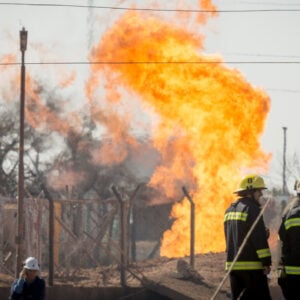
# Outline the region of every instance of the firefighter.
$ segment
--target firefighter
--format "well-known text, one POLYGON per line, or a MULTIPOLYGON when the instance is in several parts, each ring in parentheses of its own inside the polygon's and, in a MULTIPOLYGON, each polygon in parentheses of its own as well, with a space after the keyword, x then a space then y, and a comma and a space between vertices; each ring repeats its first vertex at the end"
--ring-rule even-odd
POLYGON ((226 245, 226 270, 230 270, 231 299, 256 300, 267 300, 271 299, 267 276, 270 272, 271 268, 271 255, 268 243, 268 233, 262 216, 257 219, 261 210, 259 200, 262 196, 262 192, 266 187, 263 178, 255 174, 251 174, 246 176, 242 179, 238 190, 234 192, 237 196, 237 200, 228 207, 225 213, 224 222, 224 226, 226 245), (248 237, 247 234, 252 226, 252 224, 257 221, 256 226, 248 237), (247 239, 241 251, 239 251, 241 245, 244 241, 247 235, 247 239))
POLYGON ((32 257, 28 257, 24 262, 22 271, 20 273, 19 278, 14 281, 11 287, 10 295, 9 299, 12 300, 43 300, 45 299, 45 283, 44 279, 43 279, 38 276, 39 268, 38 262, 36 258, 32 257))
POLYGON ((300 275, 300 180, 296 180, 294 188, 298 196, 287 206, 283 214, 282 220, 279 229, 279 239, 281 247, 281 258, 279 263, 278 272, 278 283, 280 286, 285 299, 289 300, 292 299, 299 299, 300 275))

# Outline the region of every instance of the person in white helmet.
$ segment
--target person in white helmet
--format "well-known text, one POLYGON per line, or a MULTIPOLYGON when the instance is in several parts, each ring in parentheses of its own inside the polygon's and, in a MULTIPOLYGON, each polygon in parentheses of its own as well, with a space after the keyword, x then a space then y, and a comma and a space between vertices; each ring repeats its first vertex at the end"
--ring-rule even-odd
POLYGON ((45 281, 38 275, 40 268, 37 259, 33 257, 28 257, 24 262, 22 271, 20 273, 19 278, 14 281, 11 287, 9 300, 13 300, 45 300, 46 288, 45 281))

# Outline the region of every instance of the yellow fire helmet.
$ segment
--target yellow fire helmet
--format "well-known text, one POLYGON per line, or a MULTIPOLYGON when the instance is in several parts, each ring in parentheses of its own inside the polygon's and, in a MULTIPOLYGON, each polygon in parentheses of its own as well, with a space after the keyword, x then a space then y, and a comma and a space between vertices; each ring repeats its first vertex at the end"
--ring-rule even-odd
POLYGON ((267 188, 262 177, 254 174, 252 174, 245 176, 241 181, 239 187, 240 188, 233 193, 237 193, 248 190, 261 189, 267 189, 267 188))
POLYGON ((295 182, 294 189, 299 195, 300 193, 300 180, 296 180, 295 182))

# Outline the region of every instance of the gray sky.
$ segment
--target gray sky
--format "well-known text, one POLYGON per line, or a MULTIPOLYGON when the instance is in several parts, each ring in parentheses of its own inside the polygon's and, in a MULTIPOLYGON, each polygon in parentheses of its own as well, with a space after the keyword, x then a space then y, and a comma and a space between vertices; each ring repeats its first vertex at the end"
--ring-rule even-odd
MULTIPOLYGON (((210 53, 217 53, 221 54, 225 62, 274 62, 270 63, 228 64, 229 67, 238 69, 252 85, 259 87, 267 91, 271 99, 271 109, 261 141, 265 151, 273 153, 273 158, 267 180, 273 184, 281 184, 282 177, 283 126, 287 126, 287 155, 288 159, 295 153, 300 152, 299 128, 298 119, 300 108, 300 63, 295 63, 300 61, 300 1, 259 1, 255 0, 243 1, 226 0, 213 2, 221 12, 218 17, 211 19, 205 28, 205 52, 210 53), (271 11, 275 9, 286 9, 295 11, 271 11), (232 12, 240 9, 244 12, 232 12), (290 62, 284 64, 276 62, 290 62)), ((114 21, 122 11, 115 11, 99 9, 45 7, 0 5, 0 18, 1 22, 0 37, 0 57, 10 52, 20 58, 18 37, 19 31, 24 25, 29 33, 29 44, 26 56, 26 61, 85 61, 92 42, 98 42, 101 35, 114 21)), ((145 0, 135 1, 67 0, 63 1, 20 1, 16 3, 49 3, 108 6, 127 6, 132 3, 139 7, 145 7, 154 2, 145 0)), ((31 66, 31 70, 36 72, 48 82, 55 81, 57 76, 62 75, 73 67, 31 66)), ((84 66, 78 66, 80 76, 76 79, 77 89, 83 86, 86 73, 89 69, 84 66)), ((155 1, 161 4, 165 4, 169 8, 177 7, 178 1, 155 1)), ((66 93, 75 98, 79 97, 79 93, 70 89, 66 93)), ((292 176, 300 176, 300 174, 293 174, 289 179, 289 190, 295 178, 292 176)), ((184 1, 191 4, 193 8, 197 7, 197 0, 184 1)))

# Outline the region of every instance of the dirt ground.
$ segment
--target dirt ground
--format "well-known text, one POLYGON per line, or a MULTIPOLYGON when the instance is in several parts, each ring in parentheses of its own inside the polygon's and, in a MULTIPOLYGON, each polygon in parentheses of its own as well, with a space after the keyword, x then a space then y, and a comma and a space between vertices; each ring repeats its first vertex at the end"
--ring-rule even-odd
MULTIPOLYGON (((195 256, 194 267, 195 272, 192 277, 188 278, 182 276, 178 269, 178 259, 158 258, 141 262, 130 264, 128 269, 126 269, 126 282, 128 286, 139 286, 144 285, 157 291, 161 291, 167 295, 177 295, 172 299, 180 299, 179 295, 185 295, 187 299, 211 299, 217 289, 225 276, 224 266, 225 260, 225 253, 215 253, 199 254, 195 256)), ((120 286, 120 271, 117 265, 110 266, 92 269, 84 269, 70 270, 67 272, 55 272, 54 285, 70 285, 80 287, 101 287, 120 286)), ((271 272, 270 285, 273 296, 273 300, 279 300, 283 299, 277 284, 275 270, 271 272)), ((229 279, 226 279, 216 298, 217 300, 230 299, 229 279)), ((1 274, 0 279, 0 286, 6 286, 10 285, 13 278, 7 275, 1 274)), ((189 265, 190 264, 189 257, 183 260, 189 265)), ((42 273, 43 277, 47 277, 47 273, 42 273)))

